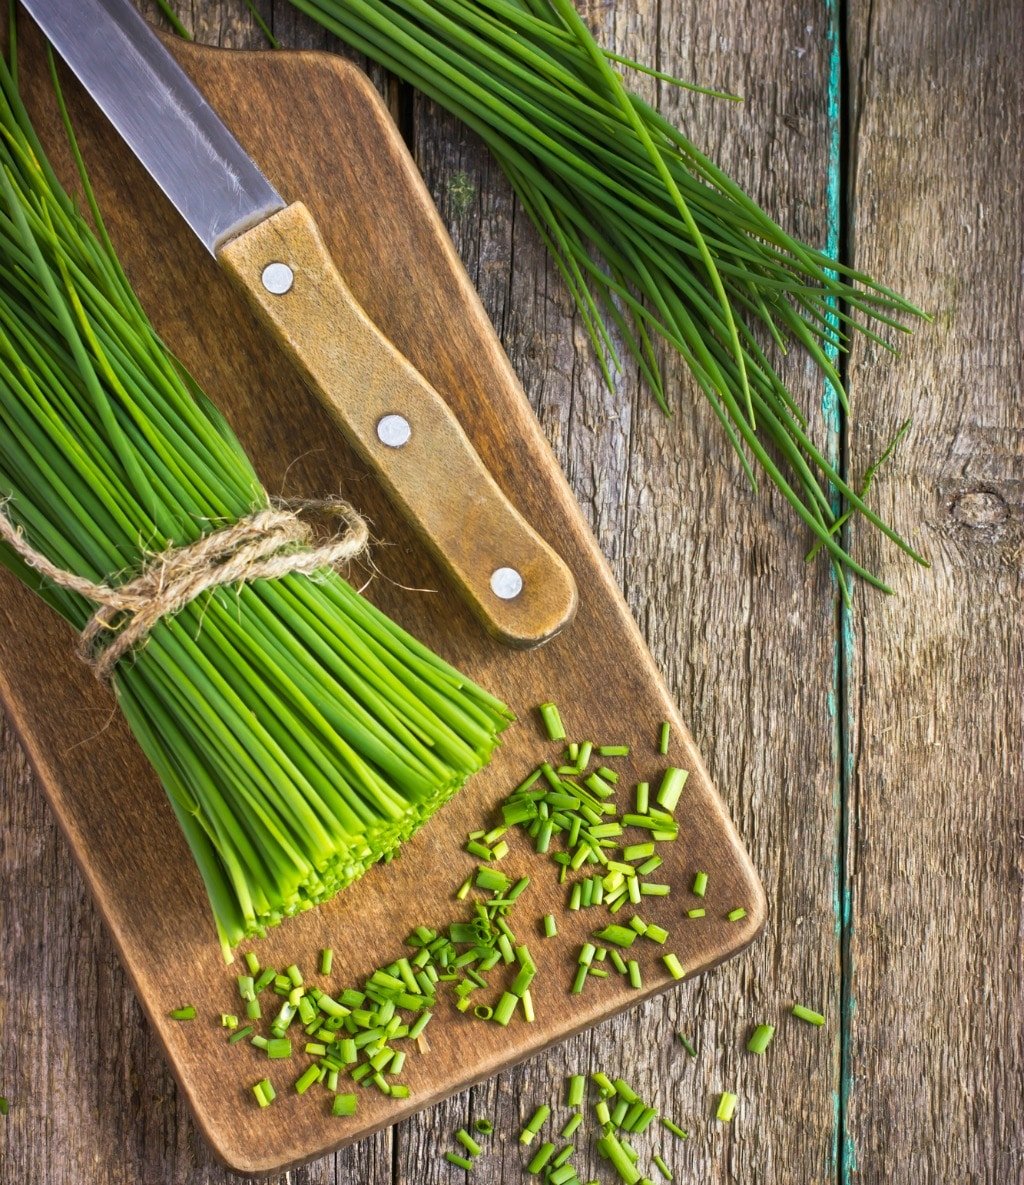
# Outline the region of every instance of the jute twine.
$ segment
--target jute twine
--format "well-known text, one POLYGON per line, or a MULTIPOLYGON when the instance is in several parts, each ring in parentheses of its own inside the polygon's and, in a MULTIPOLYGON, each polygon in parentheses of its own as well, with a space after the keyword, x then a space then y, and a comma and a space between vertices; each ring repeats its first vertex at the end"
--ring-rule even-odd
POLYGON ((78 653, 101 682, 108 683, 119 660, 145 639, 160 619, 177 613, 201 594, 218 586, 279 578, 291 573, 308 574, 352 560, 366 549, 369 533, 364 519, 345 501, 338 497, 314 500, 282 500, 185 545, 147 555, 138 574, 121 584, 96 583, 58 567, 31 546, 0 505, 0 536, 29 566, 60 587, 80 595, 99 606, 80 635, 78 653), (332 538, 313 546, 311 528, 298 517, 303 510, 324 513, 342 519, 345 528, 332 538))

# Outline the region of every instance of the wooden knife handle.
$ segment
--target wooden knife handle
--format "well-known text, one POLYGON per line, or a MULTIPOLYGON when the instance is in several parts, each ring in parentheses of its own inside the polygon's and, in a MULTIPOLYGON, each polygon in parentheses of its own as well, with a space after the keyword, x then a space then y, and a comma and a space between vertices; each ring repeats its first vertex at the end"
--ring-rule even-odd
POLYGON ((302 203, 295 203, 222 246, 217 256, 334 418, 453 579, 488 630, 505 644, 529 648, 549 640, 572 620, 578 602, 575 581, 566 564, 528 524, 498 486, 445 401, 365 314, 337 271, 312 217, 302 203))

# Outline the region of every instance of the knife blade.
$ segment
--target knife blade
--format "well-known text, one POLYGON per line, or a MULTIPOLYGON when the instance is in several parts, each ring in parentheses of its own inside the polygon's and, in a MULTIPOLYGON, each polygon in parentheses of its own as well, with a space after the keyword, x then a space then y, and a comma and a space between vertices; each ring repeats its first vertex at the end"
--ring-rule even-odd
POLYGON ((301 201, 286 203, 129 0, 23 0, 24 6, 153 179, 238 288, 427 545, 488 630, 505 644, 526 648, 548 641, 571 621, 578 603, 575 582, 566 564, 523 518, 495 481, 445 401, 367 316, 340 276, 312 217, 301 201))

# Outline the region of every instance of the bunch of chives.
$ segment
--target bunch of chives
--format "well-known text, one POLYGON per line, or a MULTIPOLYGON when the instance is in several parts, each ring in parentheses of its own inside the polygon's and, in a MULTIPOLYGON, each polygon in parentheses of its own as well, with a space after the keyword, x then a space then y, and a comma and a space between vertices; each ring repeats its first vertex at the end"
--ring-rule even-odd
POLYGON ((811 437, 806 419, 784 384, 770 356, 794 343, 805 350, 845 409, 846 397, 834 359, 855 331, 881 342, 871 322, 901 331, 920 311, 894 292, 789 235, 679 130, 625 85, 615 62, 678 86, 690 84, 601 49, 570 0, 290 0, 295 7, 453 113, 482 138, 505 172, 557 264, 586 328, 609 386, 620 364, 611 335, 616 331, 663 409, 670 409, 656 338, 679 354, 712 407, 756 491, 755 465, 760 467, 829 554, 846 596, 846 574, 855 573, 888 592, 886 585, 852 558, 842 545, 835 492, 912 557, 924 562, 864 501, 865 488, 853 489, 811 437))
MULTIPOLYGON (((332 571, 212 590, 154 628, 142 647, 116 668, 113 687, 130 728, 158 773, 205 882, 225 955, 244 938, 334 895, 407 838, 489 759, 510 712, 396 625, 332 571)), ((87 222, 52 171, 19 96, 15 69, 0 61, 0 497, 31 546, 65 570, 97 583, 136 573, 148 554, 186 543, 270 504, 230 427, 157 337, 121 269, 105 232, 62 103, 61 108, 93 219, 87 222)), ((80 631, 96 606, 69 592, 46 584, 13 553, 0 549, 0 559, 80 631)))

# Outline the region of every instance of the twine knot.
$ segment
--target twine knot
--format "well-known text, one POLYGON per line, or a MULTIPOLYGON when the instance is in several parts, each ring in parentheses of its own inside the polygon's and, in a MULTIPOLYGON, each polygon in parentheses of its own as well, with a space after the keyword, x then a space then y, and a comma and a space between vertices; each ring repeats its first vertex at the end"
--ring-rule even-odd
POLYGON ((0 536, 29 566, 60 587, 81 595, 98 606, 80 635, 78 653, 101 682, 108 683, 119 660, 146 638, 161 618, 174 615, 205 592, 218 586, 279 578, 292 573, 307 574, 352 560, 365 550, 370 535, 364 519, 342 498, 278 501, 192 542, 145 556, 138 574, 119 585, 91 581, 58 567, 31 546, 7 514, 0 508, 0 536), (298 515, 302 510, 325 513, 341 519, 345 529, 326 541, 313 545, 312 529, 298 515))

